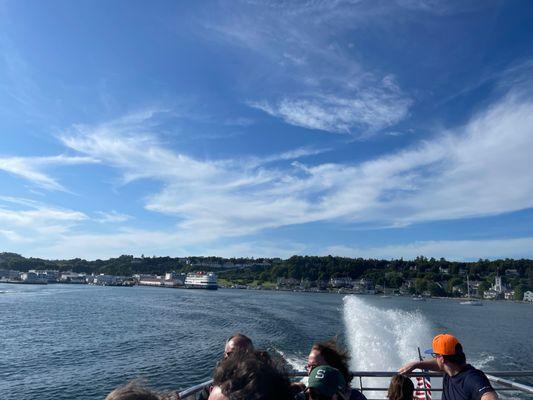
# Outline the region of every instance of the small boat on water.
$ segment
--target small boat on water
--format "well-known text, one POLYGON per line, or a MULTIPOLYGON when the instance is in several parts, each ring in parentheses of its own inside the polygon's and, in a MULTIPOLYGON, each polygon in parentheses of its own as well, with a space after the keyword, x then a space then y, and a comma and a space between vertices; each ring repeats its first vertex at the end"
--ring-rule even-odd
POLYGON ((479 306, 483 306, 483 304, 481 301, 471 298, 470 291, 470 289, 469 278, 467 274, 467 296, 466 300, 460 302, 461 305, 479 306))
POLYGON ((465 301, 460 302, 461 305, 480 306, 483 306, 483 303, 481 301, 475 300, 467 300, 465 301))
POLYGON ((420 295, 416 296, 413 296, 412 299, 414 301, 426 301, 426 298, 420 295))

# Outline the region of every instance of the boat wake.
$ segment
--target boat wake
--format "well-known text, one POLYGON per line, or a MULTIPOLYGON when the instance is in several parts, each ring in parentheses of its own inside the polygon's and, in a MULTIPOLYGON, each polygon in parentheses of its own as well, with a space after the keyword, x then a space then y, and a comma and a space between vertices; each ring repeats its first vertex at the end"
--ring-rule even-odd
POLYGON ((303 357, 293 356, 289 355, 282 351, 276 348, 273 349, 285 360, 285 362, 295 371, 304 371, 305 369, 306 363, 306 359, 302 358, 303 357))
POLYGON ((486 368, 488 366, 495 360, 494 356, 487 353, 482 353, 477 357, 479 358, 474 358, 471 363, 473 365, 477 368, 482 370, 486 368))
MULTIPOLYGON (((431 324, 420 312, 408 312, 396 309, 381 309, 368 304, 360 298, 355 296, 347 296, 343 299, 344 303, 343 315, 346 332, 346 340, 351 356, 351 362, 350 369, 356 371, 394 371, 407 362, 418 358, 417 347, 423 352, 432 339, 431 324)), ((364 385, 370 387, 388 386, 388 381, 381 378, 365 378, 364 385)), ((364 392, 370 398, 384 398, 384 392, 364 392)), ((358 387, 357 382, 353 382, 353 386, 358 387)))

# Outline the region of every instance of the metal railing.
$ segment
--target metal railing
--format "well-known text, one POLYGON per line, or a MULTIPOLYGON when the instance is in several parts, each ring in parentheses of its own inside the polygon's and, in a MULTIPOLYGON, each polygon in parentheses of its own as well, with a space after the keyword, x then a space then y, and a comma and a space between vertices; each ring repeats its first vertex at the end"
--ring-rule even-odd
MULTIPOLYGON (((516 391, 533 395, 533 385, 516 382, 505 378, 510 377, 533 377, 533 369, 526 371, 494 371, 485 373, 488 379, 494 384, 494 388, 497 392, 508 391, 516 391)), ((357 377, 360 384, 354 387, 363 393, 372 391, 373 392, 377 391, 384 392, 388 391, 388 381, 386 386, 375 387, 363 386, 363 378, 390 378, 396 374, 396 372, 390 371, 353 371, 354 380, 357 377)), ((186 399, 197 394, 213 383, 211 379, 186 389, 179 393, 181 399, 186 399)), ((444 374, 437 372, 414 372, 405 375, 412 377, 433 377, 442 378, 444 374)), ((306 371, 296 371, 289 374, 291 378, 299 378, 308 376, 306 371)), ((439 388, 432 385, 431 392, 441 392, 443 388, 439 388)), ((416 389, 420 391, 426 391, 426 389, 416 389)))

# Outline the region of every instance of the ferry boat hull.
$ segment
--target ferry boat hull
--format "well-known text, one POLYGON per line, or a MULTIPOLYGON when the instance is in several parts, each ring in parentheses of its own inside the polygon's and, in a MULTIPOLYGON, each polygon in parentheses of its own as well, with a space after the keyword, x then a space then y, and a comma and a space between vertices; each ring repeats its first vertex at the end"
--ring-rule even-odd
POLYGON ((218 285, 214 284, 203 285, 191 284, 186 284, 185 287, 187 289, 195 289, 214 290, 218 290, 218 285))
POLYGON ((198 272, 194 273, 189 273, 186 278, 184 283, 184 287, 188 289, 195 289, 214 290, 218 290, 218 283, 216 274, 209 272, 208 273, 202 272, 198 272))

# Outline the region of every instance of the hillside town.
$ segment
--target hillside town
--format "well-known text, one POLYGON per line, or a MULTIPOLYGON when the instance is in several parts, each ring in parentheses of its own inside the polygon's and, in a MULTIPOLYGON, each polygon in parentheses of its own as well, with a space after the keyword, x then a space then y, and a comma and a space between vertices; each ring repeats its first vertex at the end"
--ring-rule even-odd
MULTIPOLYGON (((90 274, 82 272, 51 270, 39 270, 33 269, 25 272, 0 269, 0 283, 23 284, 83 284, 103 286, 145 286, 175 288, 186 288, 188 274, 183 272, 168 272, 163 275, 145 274, 135 274, 131 276, 122 276, 103 274, 90 274)), ((275 285, 248 285, 227 283, 219 286, 234 289, 249 289, 291 291, 314 292, 328 292, 363 295, 410 296, 416 296, 416 279, 408 279, 398 288, 388 288, 384 285, 375 284, 372 280, 366 278, 354 279, 347 277, 333 277, 328 280, 311 281, 307 279, 283 278, 278 278, 275 285)), ((516 299, 515 291, 502 282, 502 276, 497 275, 492 286, 488 290, 480 291, 481 281, 469 280, 466 287, 462 285, 456 285, 452 287, 455 297, 462 298, 492 300, 521 300, 525 302, 533 302, 533 291, 524 291, 522 299, 516 299)), ((424 290, 416 299, 421 299, 429 297, 434 297, 430 291, 424 290)), ((506 276, 512 276, 517 274, 517 270, 506 270, 506 276)), ((444 281, 435 283, 443 287, 449 283, 444 281)), ((197 272, 193 274, 206 274, 215 275, 211 272, 197 272)))

